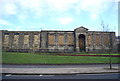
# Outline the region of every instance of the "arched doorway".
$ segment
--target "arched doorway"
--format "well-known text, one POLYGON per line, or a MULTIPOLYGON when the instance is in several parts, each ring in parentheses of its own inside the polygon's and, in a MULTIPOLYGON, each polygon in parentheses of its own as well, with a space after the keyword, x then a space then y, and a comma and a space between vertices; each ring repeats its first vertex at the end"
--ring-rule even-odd
POLYGON ((81 34, 79 36, 78 42, 79 40, 79 48, 80 52, 85 52, 85 35, 81 34))

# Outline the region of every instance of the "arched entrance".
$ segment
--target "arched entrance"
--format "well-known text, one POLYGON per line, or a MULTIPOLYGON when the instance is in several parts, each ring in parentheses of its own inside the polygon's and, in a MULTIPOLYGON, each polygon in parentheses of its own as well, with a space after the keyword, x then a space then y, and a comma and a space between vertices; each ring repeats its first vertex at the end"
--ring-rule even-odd
POLYGON ((79 40, 79 48, 80 52, 85 52, 85 35, 81 34, 79 36, 78 42, 79 40))

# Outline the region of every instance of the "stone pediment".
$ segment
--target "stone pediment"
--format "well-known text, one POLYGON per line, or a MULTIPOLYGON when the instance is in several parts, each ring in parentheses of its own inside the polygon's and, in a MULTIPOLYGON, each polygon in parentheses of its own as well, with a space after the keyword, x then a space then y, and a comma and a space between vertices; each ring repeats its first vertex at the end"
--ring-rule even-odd
POLYGON ((73 31, 78 32, 84 32, 88 31, 88 29, 82 26, 77 28, 73 31))

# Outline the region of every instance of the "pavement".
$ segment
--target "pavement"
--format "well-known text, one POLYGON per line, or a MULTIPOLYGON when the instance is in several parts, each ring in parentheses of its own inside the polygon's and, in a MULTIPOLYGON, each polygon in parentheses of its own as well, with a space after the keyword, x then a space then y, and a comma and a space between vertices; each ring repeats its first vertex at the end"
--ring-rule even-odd
MULTIPOLYGON (((3 67, 2 69, 2 73, 5 74, 24 74, 22 75, 26 74, 24 75, 29 74, 30 75, 45 74, 62 74, 60 75, 67 74, 90 74, 93 73, 91 74, 98 73, 118 73, 119 71, 118 66, 114 65, 113 67, 112 65, 112 69, 109 69, 109 65, 104 66, 102 65, 97 66, 99 67, 96 66, 95 68, 93 64, 91 67, 87 67, 87 65, 85 65, 82 67, 68 67, 70 66, 63 68, 65 67, 60 68, 62 67, 59 67, 59 65, 57 65, 58 67, 57 68, 53 67, 52 68, 50 67, 46 67, 48 68, 40 67, 42 68, 36 67, 35 68, 33 67, 28 68, 30 67, 21 67, 23 68, 19 67, 15 68, 16 67, 3 67)), ((19 66, 18 64, 17 66, 19 66)))

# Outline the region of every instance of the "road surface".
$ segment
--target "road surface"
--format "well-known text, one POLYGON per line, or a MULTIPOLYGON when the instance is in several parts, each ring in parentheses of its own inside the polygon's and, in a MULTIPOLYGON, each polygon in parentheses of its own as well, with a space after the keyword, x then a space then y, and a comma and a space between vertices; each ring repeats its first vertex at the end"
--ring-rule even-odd
POLYGON ((120 74, 120 73, 106 73, 102 74, 83 74, 69 75, 9 75, 11 74, 4 75, 3 74, 2 79, 118 79, 118 77, 120 74))

